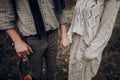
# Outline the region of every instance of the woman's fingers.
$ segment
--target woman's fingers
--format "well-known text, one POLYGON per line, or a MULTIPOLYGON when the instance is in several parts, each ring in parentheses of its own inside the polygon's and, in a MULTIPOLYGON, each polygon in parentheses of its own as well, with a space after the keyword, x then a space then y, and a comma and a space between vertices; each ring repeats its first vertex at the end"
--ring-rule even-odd
POLYGON ((66 38, 63 38, 61 42, 64 48, 66 48, 68 45, 69 47, 70 41, 68 37, 64 37, 66 38))
POLYGON ((62 42, 62 46, 65 48, 67 48, 69 46, 70 42, 68 41, 64 42, 62 42))

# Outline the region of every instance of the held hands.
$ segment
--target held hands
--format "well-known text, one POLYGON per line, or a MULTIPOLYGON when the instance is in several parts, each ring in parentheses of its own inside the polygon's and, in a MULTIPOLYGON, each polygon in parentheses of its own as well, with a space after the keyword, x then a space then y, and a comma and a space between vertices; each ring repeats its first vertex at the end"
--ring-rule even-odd
POLYGON ((60 48, 64 49, 62 48, 67 48, 70 43, 71 43, 69 38, 68 37, 67 32, 67 28, 66 24, 62 24, 61 27, 62 36, 60 46, 60 48))
POLYGON ((29 53, 33 53, 33 52, 30 46, 23 41, 21 40, 16 41, 14 42, 16 53, 17 51, 18 57, 20 57, 21 59, 21 57, 31 54, 29 53))
POLYGON ((71 43, 70 40, 67 35, 66 35, 62 36, 62 37, 60 45, 60 48, 65 49, 63 48, 67 48, 70 44, 71 43))

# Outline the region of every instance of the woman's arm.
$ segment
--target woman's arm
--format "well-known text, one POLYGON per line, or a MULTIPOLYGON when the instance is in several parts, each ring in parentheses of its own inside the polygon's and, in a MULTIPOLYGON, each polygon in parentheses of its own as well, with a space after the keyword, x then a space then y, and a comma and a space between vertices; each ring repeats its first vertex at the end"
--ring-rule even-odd
POLYGON ((102 52, 106 46, 111 36, 113 29, 116 18, 120 5, 120 1, 114 0, 110 0, 105 3, 105 7, 104 11, 100 24, 100 28, 96 36, 92 42, 91 43, 89 47, 85 50, 84 59, 94 59, 95 58, 102 53, 102 52))

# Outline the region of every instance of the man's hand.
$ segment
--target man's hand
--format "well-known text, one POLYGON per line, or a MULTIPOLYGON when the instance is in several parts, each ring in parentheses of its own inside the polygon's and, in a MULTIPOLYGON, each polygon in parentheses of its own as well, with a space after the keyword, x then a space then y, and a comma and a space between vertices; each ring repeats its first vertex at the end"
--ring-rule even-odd
POLYGON ((15 49, 19 57, 21 57, 31 54, 29 53, 33 53, 33 52, 30 46, 23 41, 21 40, 19 41, 15 41, 14 43, 15 49))
POLYGON ((18 57, 22 57, 30 54, 30 53, 34 53, 33 52, 29 45, 24 42, 16 31, 15 29, 8 29, 10 30, 6 30, 6 31, 14 43, 15 49, 18 55, 18 57))

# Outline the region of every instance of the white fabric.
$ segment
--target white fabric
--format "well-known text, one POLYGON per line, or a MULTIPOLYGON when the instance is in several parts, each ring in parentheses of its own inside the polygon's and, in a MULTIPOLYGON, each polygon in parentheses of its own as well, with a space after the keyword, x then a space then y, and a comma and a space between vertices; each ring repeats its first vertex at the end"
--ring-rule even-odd
POLYGON ((69 28, 68 35, 69 36, 71 43, 72 41, 72 36, 75 32, 76 33, 82 36, 83 36, 84 39, 86 44, 89 46, 85 53, 87 58, 93 58, 101 54, 98 53, 101 53, 107 44, 107 42, 108 42, 112 32, 114 25, 118 10, 119 10, 120 2, 120 1, 112 0, 110 0, 105 3, 104 4, 104 0, 98 0, 97 5, 95 1, 96 0, 77 0, 76 6, 75 7, 75 11, 73 17, 73 18, 70 29, 69 28))
POLYGON ((71 49, 70 53, 69 70, 69 80, 91 80, 91 78, 95 76, 99 68, 100 62, 101 62, 102 52, 105 47, 107 44, 111 36, 114 25, 116 18, 120 5, 120 0, 119 1, 115 0, 110 0, 106 2, 103 1, 105 0, 97 0, 97 2, 94 1, 96 0, 77 0, 76 6, 75 7, 75 11, 73 16, 73 20, 72 21, 71 26, 68 32, 68 35, 72 43, 73 43, 71 49), (74 36, 74 41, 73 39, 74 36))

